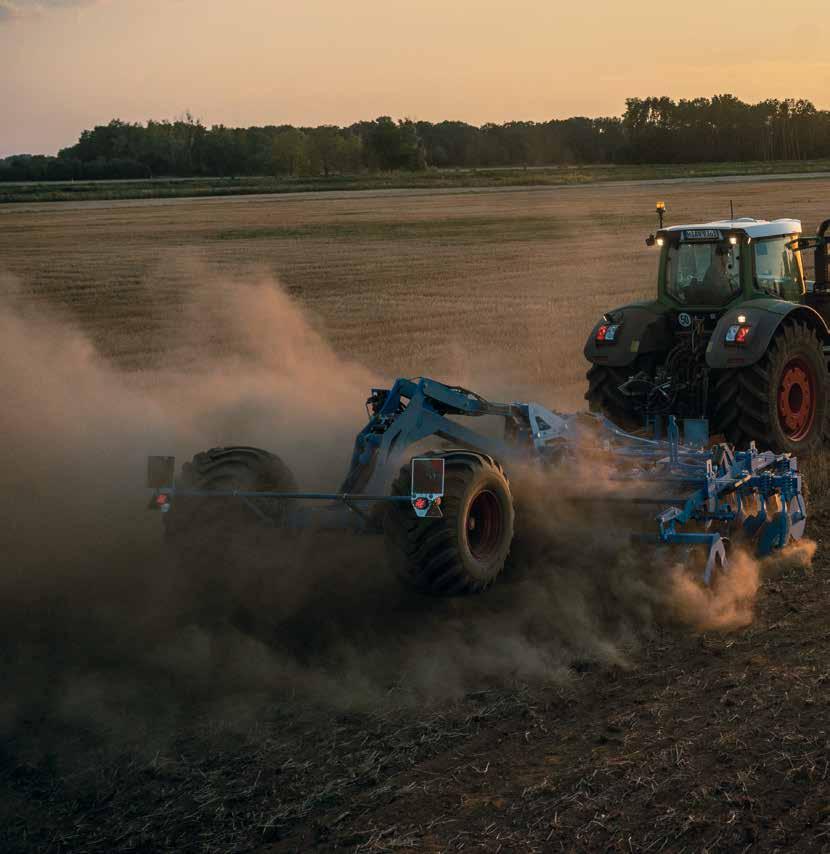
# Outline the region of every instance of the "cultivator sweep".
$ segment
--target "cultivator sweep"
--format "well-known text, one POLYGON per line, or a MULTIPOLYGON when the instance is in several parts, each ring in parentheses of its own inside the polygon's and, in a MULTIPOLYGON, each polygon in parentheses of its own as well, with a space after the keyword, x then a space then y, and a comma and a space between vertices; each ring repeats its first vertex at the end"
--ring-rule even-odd
MULTIPOLYGON (((715 444, 705 449, 681 444, 675 418, 669 417, 668 440, 649 445, 649 440, 623 433, 603 419, 604 427, 618 440, 611 452, 620 460, 640 460, 644 465, 630 474, 621 474, 617 479, 640 486, 637 495, 621 499, 642 504, 653 504, 659 508, 653 517, 654 532, 635 536, 640 540, 668 546, 682 546, 704 552, 702 580, 709 585, 714 571, 728 569, 727 548, 736 543, 749 547, 760 558, 803 536, 806 523, 806 507, 796 458, 790 455, 757 450, 753 442, 747 451, 736 451, 728 444, 715 444), (675 494, 642 496, 643 486, 651 487, 656 494, 670 488, 675 494)), ((692 432, 699 431, 698 423, 687 423, 692 432)))
POLYGON ((702 581, 708 586, 717 572, 728 571, 728 550, 738 541, 762 557, 803 536, 807 515, 796 457, 750 448, 738 452, 726 443, 710 443, 705 419, 684 419, 682 435, 675 417, 652 419, 651 435, 627 433, 599 414, 559 414, 534 403, 493 403, 465 389, 422 378, 397 380, 390 389, 373 389, 367 403, 370 419, 357 436, 349 470, 338 492, 299 493, 285 464, 272 453, 247 447, 215 448, 195 456, 175 480, 173 457, 150 457, 147 484, 154 492, 149 506, 164 512, 167 535, 187 552, 197 534, 226 547, 242 519, 284 528, 343 528, 385 536, 388 558, 404 581, 425 592, 448 594, 483 591, 505 566, 513 537, 514 507, 508 473, 517 478, 528 469, 542 470, 553 495, 568 493, 582 501, 634 508, 645 524, 629 534, 634 541, 698 554, 702 581), (459 419, 490 416, 503 422, 497 434, 468 428, 459 419), (592 488, 602 479, 605 489, 592 488))

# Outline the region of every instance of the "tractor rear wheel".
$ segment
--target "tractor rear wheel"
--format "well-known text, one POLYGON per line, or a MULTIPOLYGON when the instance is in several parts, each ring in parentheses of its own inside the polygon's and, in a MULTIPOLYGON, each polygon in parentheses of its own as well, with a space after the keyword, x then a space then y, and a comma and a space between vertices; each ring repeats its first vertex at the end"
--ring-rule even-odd
POLYGON ((822 343, 813 329, 799 322, 785 323, 774 337, 766 353, 756 364, 731 372, 722 372, 715 383, 715 430, 724 433, 729 441, 740 448, 747 447, 753 439, 763 448, 784 452, 811 453, 819 449, 826 436, 828 420, 828 387, 827 370, 822 343))
MULTIPOLYGON (((481 592, 490 586, 502 570, 509 552, 514 532, 514 507, 509 483, 502 469, 492 458, 471 452, 460 451, 435 454, 445 459, 445 493, 441 504, 442 518, 417 518, 409 504, 395 503, 389 505, 384 520, 384 533, 388 560, 404 583, 420 592, 438 595, 455 595, 481 592)), ((392 485, 392 495, 410 495, 411 466, 405 465, 392 485)))
MULTIPOLYGON (((245 601, 252 602, 255 596, 244 595, 255 581, 251 576, 255 568, 254 551, 260 532, 267 526, 279 526, 286 510, 286 502, 271 498, 212 497, 207 496, 174 496, 169 510, 164 517, 166 537, 174 551, 197 603, 197 612, 211 622, 231 616, 239 617, 245 601)), ((224 447, 211 449, 195 455, 190 463, 185 463, 176 484, 177 488, 204 491, 297 491, 296 483, 290 470, 280 458, 266 451, 250 447, 224 447)))
POLYGON ((621 429, 632 430, 642 426, 643 419, 636 409, 633 398, 629 398, 619 390, 620 386, 644 368, 636 362, 630 366, 616 367, 592 364, 587 373, 588 389, 585 395, 591 412, 602 413, 621 429))

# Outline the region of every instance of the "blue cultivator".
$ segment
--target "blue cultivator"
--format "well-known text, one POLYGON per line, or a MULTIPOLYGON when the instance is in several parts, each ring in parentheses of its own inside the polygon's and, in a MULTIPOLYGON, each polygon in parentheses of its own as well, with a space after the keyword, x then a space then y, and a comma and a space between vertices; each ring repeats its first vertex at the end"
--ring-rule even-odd
MULTIPOLYGON (((604 428, 612 433, 618 443, 612 450, 623 458, 647 459, 651 464, 628 479, 661 487, 672 487, 680 494, 676 497, 632 498, 634 502, 668 505, 654 515, 655 531, 640 538, 659 544, 702 548, 707 555, 702 578, 709 585, 714 569, 727 569, 726 547, 731 540, 753 546, 757 556, 763 557, 803 536, 806 523, 806 510, 796 458, 788 454, 758 452, 753 441, 747 451, 734 451, 728 444, 716 444, 704 450, 680 444, 676 419, 669 417, 667 442, 653 442, 619 431, 603 418, 604 428)), ((686 430, 700 437, 700 422, 688 420, 686 430)))
POLYGON ((155 492, 150 506, 164 511, 167 534, 187 552, 196 538, 216 542, 219 531, 225 533, 224 544, 238 534, 241 518, 283 528, 321 527, 384 534, 389 559, 405 582, 425 592, 451 594, 483 590, 496 578, 506 562, 513 536, 514 513, 513 498, 507 476, 535 467, 549 473, 552 488, 583 500, 627 504, 640 510, 650 507, 645 528, 631 537, 660 546, 679 547, 705 555, 701 579, 708 585, 715 570, 726 570, 729 541, 741 540, 762 557, 802 536, 807 515, 795 457, 754 449, 736 451, 726 444, 709 445, 705 421, 686 419, 683 444, 674 416, 667 417, 667 438, 658 438, 660 424, 655 422, 652 437, 624 433, 601 416, 556 414, 535 403, 494 403, 464 389, 424 378, 397 380, 390 389, 374 389, 367 403, 370 419, 357 436, 348 473, 337 493, 301 493, 283 461, 264 450, 242 447, 215 448, 195 456, 175 482, 172 457, 150 457, 148 484, 155 492), (583 472, 595 462, 597 471, 612 463, 611 492, 598 493, 583 472), (498 432, 469 429, 458 418, 489 416, 502 422, 498 432))

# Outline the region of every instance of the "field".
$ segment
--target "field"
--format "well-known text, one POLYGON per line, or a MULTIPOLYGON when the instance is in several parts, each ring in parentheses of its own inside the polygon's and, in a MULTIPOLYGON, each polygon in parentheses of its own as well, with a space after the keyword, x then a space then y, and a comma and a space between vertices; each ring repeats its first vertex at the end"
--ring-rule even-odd
POLYGON ((165 178, 122 180, 30 182, 0 182, 0 203, 26 202, 205 197, 282 193, 313 193, 352 190, 419 189, 429 192, 438 189, 526 187, 537 186, 579 186, 598 182, 689 178, 702 179, 727 176, 766 177, 784 174, 803 177, 812 173, 825 177, 830 165, 829 160, 800 160, 796 161, 760 161, 672 164, 555 166, 431 169, 420 172, 408 171, 310 177, 264 176, 196 178, 165 178))
POLYGON ((5 701, 0 707, 0 850, 57 852, 118 851, 667 851, 829 850, 828 714, 830 566, 824 548, 823 462, 815 461, 810 534, 819 547, 810 567, 799 557, 766 566, 745 620, 682 619, 668 608, 650 568, 618 561, 617 546, 600 532, 552 530, 518 574, 477 600, 425 603, 407 596, 385 574, 376 545, 300 542, 280 556, 280 569, 304 578, 273 593, 281 622, 269 646, 234 636, 199 637, 177 623, 175 582, 158 550, 157 519, 143 512, 144 493, 112 477, 140 479, 144 452, 199 451, 199 442, 275 440, 305 481, 334 487, 372 380, 425 374, 462 384, 495 399, 532 398, 568 412, 583 405, 583 340, 602 310, 651 293, 656 258, 643 241, 655 224, 654 201, 666 198, 670 221, 693 222, 727 215, 731 199, 738 215, 801 217, 807 232, 826 217, 830 179, 520 189, 486 193, 361 193, 184 200, 0 205, 1 390, 9 419, 3 469, 9 572, 0 585, 5 701), (187 424, 171 410, 188 408, 187 424))

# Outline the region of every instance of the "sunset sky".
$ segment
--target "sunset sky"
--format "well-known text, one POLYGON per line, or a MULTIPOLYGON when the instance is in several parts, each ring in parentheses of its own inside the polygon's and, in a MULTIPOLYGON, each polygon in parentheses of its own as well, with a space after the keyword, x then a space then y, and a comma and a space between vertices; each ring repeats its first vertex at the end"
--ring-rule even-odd
POLYGON ((830 35, 824 4, 808 0, 791 9, 729 0, 700 0, 667 6, 636 0, 562 4, 553 0, 351 0, 233 0, 0 0, 0 156, 18 152, 51 153, 74 142, 81 130, 116 117, 131 121, 178 117, 188 110, 207 124, 342 124, 386 114, 434 121, 449 118, 473 122, 622 114, 626 96, 669 95, 676 98, 729 92, 749 102, 769 97, 807 97, 821 107, 829 107, 830 61, 823 50, 830 35))

